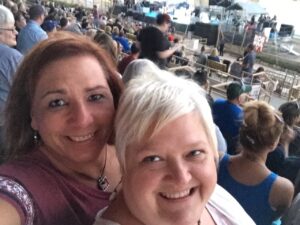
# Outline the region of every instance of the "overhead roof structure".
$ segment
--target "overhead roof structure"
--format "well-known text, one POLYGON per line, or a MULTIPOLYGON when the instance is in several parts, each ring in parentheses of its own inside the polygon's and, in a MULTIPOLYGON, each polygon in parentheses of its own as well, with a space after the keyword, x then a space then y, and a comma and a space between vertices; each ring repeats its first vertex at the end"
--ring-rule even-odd
POLYGON ((247 14, 263 14, 267 13, 266 9, 259 5, 259 4, 252 2, 237 2, 239 3, 235 3, 225 9, 228 11, 229 10, 241 10, 246 11, 247 14))

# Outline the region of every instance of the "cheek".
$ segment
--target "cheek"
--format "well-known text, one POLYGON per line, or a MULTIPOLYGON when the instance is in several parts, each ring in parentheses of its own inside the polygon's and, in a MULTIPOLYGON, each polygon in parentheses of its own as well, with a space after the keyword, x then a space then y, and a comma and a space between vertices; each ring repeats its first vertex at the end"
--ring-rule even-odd
POLYGON ((145 171, 141 169, 138 169, 135 171, 127 173, 124 177, 124 193, 127 194, 131 202, 134 198, 137 202, 141 202, 143 204, 148 204, 154 200, 155 191, 156 191, 159 186, 160 182, 160 177, 148 171, 145 171))
POLYGON ((194 178, 197 179, 202 186, 206 186, 208 189, 213 187, 216 185, 217 179, 217 170, 216 165, 213 159, 208 162, 205 163, 205 165, 196 165, 193 169, 194 178))

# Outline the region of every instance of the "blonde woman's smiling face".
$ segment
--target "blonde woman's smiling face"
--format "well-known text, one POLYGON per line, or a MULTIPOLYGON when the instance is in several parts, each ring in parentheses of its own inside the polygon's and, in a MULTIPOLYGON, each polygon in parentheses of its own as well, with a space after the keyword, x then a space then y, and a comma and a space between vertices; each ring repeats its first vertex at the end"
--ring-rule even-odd
POLYGON ((177 224, 179 225, 196 224, 199 219, 204 208, 215 187, 217 177, 216 168, 213 151, 203 126, 198 116, 195 112, 191 112, 172 121, 165 126, 149 140, 146 140, 141 144, 128 148, 125 156, 126 166, 123 176, 123 193, 126 204, 133 216, 143 223, 149 225, 166 224, 177 224))

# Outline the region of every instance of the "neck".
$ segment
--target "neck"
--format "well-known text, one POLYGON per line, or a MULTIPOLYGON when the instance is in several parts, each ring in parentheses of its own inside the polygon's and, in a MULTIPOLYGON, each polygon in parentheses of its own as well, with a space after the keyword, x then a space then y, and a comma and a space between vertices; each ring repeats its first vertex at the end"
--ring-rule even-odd
POLYGON ((118 223, 122 225, 145 225, 140 221, 132 214, 128 208, 123 195, 122 190, 117 194, 116 198, 111 202, 111 203, 107 210, 104 212, 103 217, 104 218, 118 223))
POLYGON ((164 35, 165 33, 163 26, 157 25, 157 27, 164 35))
POLYGON ((237 105, 239 105, 239 101, 237 97, 236 99, 228 100, 230 103, 237 105))
POLYGON ((266 151, 261 151, 261 153, 255 153, 243 150, 241 154, 241 157, 251 162, 254 162, 260 164, 260 165, 265 166, 265 165, 267 158, 267 154, 269 154, 264 152, 266 151))
MULTIPOLYGON (((62 155, 51 154, 52 151, 47 149, 47 147, 41 145, 40 150, 43 152, 53 165, 53 166, 64 174, 65 174, 71 177, 79 182, 84 184, 93 188, 98 188, 97 185, 97 181, 99 177, 100 177, 104 166, 105 160, 105 145, 103 148, 100 153, 98 158, 92 161, 82 162, 77 162, 69 160, 61 156, 62 155)), ((104 171, 104 173, 102 175, 106 173, 104 171)))

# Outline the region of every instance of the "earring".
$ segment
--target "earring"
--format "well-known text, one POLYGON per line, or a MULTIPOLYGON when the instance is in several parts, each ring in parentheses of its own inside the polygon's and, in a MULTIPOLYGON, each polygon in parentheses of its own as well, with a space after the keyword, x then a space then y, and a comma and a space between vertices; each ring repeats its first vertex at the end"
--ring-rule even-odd
POLYGON ((39 142, 38 137, 38 133, 39 132, 35 131, 34 130, 33 135, 34 144, 38 144, 38 140, 39 142))

